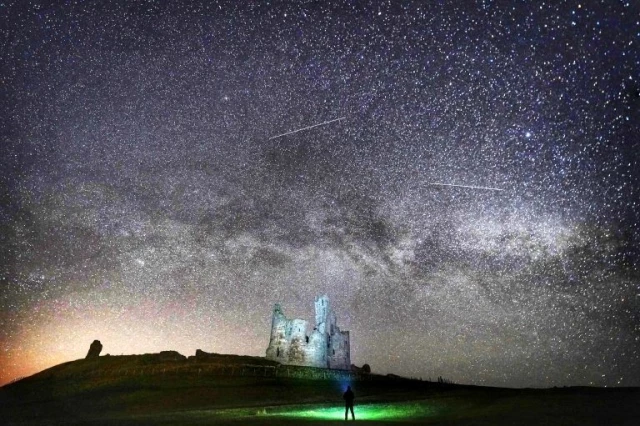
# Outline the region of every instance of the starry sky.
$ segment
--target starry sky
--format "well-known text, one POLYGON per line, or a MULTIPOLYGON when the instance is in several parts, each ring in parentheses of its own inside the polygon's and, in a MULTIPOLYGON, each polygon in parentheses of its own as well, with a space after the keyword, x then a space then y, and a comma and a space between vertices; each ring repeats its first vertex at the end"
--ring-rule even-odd
POLYGON ((103 342, 103 354, 136 354, 173 350, 192 356, 196 350, 263 356, 268 344, 273 304, 280 301, 286 316, 313 320, 313 298, 327 293, 343 330, 351 330, 353 364, 369 363, 374 372, 493 386, 640 386, 640 6, 634 1, 259 1, 3 1, 0 12, 0 384, 85 355, 94 338, 103 342), (333 120, 337 121, 279 137, 274 136, 333 120))

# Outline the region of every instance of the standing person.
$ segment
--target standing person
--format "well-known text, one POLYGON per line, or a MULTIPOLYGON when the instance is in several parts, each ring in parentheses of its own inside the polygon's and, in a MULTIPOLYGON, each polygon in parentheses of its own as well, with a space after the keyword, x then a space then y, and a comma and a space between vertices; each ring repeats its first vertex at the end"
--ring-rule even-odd
POLYGON ((348 415, 349 409, 351 412, 352 420, 355 420, 354 411, 354 403, 355 395, 350 386, 348 386, 346 391, 343 395, 343 397, 345 401, 345 421, 348 420, 348 415))

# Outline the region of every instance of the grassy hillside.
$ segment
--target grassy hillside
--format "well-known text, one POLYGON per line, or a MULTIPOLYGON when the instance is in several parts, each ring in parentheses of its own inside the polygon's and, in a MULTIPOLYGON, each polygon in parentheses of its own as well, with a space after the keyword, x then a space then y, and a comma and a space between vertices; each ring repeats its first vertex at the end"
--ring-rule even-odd
POLYGON ((323 377, 324 370, 282 367, 262 358, 221 355, 184 359, 173 353, 148 355, 100 357, 92 360, 79 360, 59 365, 0 389, 0 412, 3 424, 15 425, 94 424, 103 425, 262 424, 299 424, 304 423, 329 424, 336 421, 344 421, 341 395, 347 384, 351 384, 357 395, 356 417, 371 424, 394 424, 399 421, 416 424, 434 424, 454 422, 460 424, 634 424, 640 419, 640 392, 636 389, 602 389, 576 388, 541 390, 519 390, 447 385, 373 375, 356 378, 344 375, 324 380, 301 379, 295 377, 323 377))

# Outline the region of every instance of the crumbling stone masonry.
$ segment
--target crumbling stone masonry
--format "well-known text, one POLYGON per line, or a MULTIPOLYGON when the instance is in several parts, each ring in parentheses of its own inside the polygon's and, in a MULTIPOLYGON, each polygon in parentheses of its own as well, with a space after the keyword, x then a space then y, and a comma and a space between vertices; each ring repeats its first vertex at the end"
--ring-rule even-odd
POLYGON ((330 308, 329 300, 326 295, 316 298, 315 303, 316 323, 314 328, 310 331, 308 321, 300 319, 288 319, 284 314, 279 304, 275 304, 273 312, 270 342, 266 352, 266 359, 277 361, 283 364, 307 366, 336 369, 350 369, 350 348, 349 331, 341 331, 336 324, 336 315, 330 308))

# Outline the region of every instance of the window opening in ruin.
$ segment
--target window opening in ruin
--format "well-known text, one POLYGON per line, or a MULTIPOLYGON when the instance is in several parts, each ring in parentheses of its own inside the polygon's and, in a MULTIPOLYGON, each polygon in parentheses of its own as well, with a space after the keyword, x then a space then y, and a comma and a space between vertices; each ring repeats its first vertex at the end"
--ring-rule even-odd
POLYGON ((335 355, 335 348, 333 351, 333 355, 335 355))
POLYGON ((306 343, 309 343, 309 336, 305 336, 306 343))
POLYGON ((279 357, 280 355, 280 350, 278 346, 277 351, 277 352, 276 356, 279 357))

